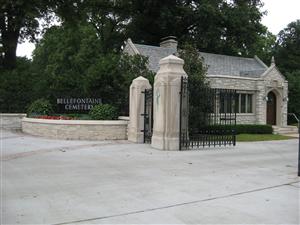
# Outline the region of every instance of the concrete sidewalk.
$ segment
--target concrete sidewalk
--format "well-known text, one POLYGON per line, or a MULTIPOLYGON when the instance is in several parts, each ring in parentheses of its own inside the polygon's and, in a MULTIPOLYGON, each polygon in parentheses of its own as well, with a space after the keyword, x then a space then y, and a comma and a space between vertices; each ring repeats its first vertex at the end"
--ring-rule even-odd
POLYGON ((300 180, 297 176, 297 140, 240 143, 234 148, 219 148, 194 151, 169 152, 152 149, 149 145, 139 144, 132 144, 126 141, 114 142, 63 141, 34 137, 2 130, 1 139, 1 216, 2 224, 71 224, 78 223, 113 224, 119 223, 126 224, 176 224, 242 224, 299 224, 299 196, 300 180))

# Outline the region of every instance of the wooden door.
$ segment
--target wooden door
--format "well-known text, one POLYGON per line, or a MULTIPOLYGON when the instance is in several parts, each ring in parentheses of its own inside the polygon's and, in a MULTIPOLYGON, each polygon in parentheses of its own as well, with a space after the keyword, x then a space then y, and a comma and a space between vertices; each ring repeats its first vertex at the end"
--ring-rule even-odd
POLYGON ((269 92, 268 96, 266 97, 268 97, 267 106, 267 124, 272 125, 276 125, 276 96, 273 92, 269 92))

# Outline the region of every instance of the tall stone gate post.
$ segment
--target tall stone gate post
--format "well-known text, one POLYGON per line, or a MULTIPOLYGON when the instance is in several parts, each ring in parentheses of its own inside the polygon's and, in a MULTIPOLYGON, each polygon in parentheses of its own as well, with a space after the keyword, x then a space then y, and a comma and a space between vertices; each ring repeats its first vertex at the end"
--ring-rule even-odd
POLYGON ((181 59, 173 55, 171 55, 160 60, 159 64, 160 68, 155 77, 154 87, 153 102, 153 116, 154 122, 153 129, 152 144, 151 142, 152 147, 163 150, 179 150, 179 127, 180 105, 180 97, 181 77, 186 77, 187 75, 183 69, 184 61, 181 59))
POLYGON ((142 92, 146 89, 150 89, 151 87, 149 81, 145 78, 141 76, 132 81, 132 83, 130 87, 130 92, 129 105, 130 103, 129 111, 129 115, 130 119, 128 129, 128 140, 137 143, 143 143, 143 134, 142 130, 144 129, 144 118, 142 115, 144 112, 144 95, 142 92))

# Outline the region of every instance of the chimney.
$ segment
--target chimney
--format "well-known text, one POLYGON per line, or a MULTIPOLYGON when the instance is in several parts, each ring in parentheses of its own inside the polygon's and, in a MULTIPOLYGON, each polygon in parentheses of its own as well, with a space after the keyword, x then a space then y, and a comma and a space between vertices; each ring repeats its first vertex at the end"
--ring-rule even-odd
POLYGON ((177 44, 178 46, 177 38, 174 36, 167 36, 169 37, 162 38, 160 43, 160 47, 171 48, 176 50, 177 52, 177 44))

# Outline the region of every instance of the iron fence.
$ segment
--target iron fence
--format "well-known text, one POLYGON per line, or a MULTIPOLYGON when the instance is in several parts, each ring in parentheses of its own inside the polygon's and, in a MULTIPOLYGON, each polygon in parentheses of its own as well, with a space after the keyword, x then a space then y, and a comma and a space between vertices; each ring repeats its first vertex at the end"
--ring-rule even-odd
POLYGON ((206 146, 210 147, 221 146, 226 146, 230 145, 235 146, 236 142, 236 134, 235 129, 236 121, 237 97, 236 90, 228 89, 220 89, 205 87, 198 87, 192 84, 189 84, 188 79, 183 77, 181 80, 180 103, 180 150, 187 149, 199 149, 206 146))

